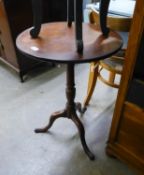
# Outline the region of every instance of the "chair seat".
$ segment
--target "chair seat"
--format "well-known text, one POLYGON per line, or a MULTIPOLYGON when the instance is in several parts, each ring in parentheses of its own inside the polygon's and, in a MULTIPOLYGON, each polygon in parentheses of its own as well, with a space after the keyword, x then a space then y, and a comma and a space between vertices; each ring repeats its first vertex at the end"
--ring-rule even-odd
POLYGON ((113 58, 109 58, 102 61, 100 61, 100 65, 104 68, 112 72, 114 72, 118 74, 121 74, 123 67, 123 62, 124 60, 122 58, 118 59, 115 58, 117 57, 111 57, 113 58))
POLYGON ((121 74, 123 68, 124 56, 125 55, 124 52, 125 52, 124 50, 120 50, 118 53, 113 56, 106 59, 100 61, 100 66, 101 66, 106 69, 112 72, 119 74, 121 74))

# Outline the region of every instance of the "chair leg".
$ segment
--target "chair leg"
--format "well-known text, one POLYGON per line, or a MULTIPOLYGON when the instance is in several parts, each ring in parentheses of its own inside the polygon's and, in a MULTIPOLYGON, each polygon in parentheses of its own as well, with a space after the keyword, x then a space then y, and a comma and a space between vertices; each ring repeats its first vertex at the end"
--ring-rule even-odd
POLYGON ((98 73, 98 62, 93 62, 92 64, 91 62, 90 68, 89 79, 88 84, 87 95, 84 101, 84 105, 83 103, 84 109, 85 109, 87 105, 88 105, 92 95, 93 94, 97 79, 98 73))
POLYGON ((115 78, 115 73, 114 72, 110 72, 109 75, 109 82, 113 84, 114 84, 115 78))

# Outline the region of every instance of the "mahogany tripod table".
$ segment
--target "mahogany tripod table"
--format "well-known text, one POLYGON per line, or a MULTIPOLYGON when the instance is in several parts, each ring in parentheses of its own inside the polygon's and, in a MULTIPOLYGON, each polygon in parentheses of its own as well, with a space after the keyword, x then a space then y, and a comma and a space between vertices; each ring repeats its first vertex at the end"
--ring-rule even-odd
POLYGON ((74 65, 80 63, 86 63, 99 60, 104 59, 114 54, 120 49, 122 45, 122 41, 120 37, 117 33, 110 31, 109 36, 107 38, 102 35, 101 30, 97 26, 90 24, 83 24, 83 37, 84 49, 81 54, 76 51, 75 41, 75 37, 74 24, 71 28, 67 27, 67 22, 57 22, 44 24, 43 23, 39 37, 34 39, 29 35, 30 29, 28 29, 23 32, 17 37, 16 44, 19 51, 31 58, 37 59, 42 61, 49 62, 65 63, 67 66, 66 89, 66 93, 67 101, 66 106, 64 110, 53 113, 50 117, 49 123, 44 128, 36 129, 35 132, 37 133, 42 132, 46 132, 52 125, 55 120, 61 117, 66 117, 72 120, 75 124, 79 132, 80 137, 83 148, 85 152, 92 161, 95 157, 88 147, 85 140, 85 132, 84 127, 79 118, 76 112, 79 108, 80 105, 74 101, 76 91, 75 84, 74 65))

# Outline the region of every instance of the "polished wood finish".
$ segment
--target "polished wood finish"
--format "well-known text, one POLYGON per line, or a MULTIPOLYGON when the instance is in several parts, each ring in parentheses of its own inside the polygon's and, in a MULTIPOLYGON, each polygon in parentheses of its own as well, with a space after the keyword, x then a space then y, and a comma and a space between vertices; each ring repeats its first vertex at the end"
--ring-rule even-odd
POLYGON ((108 154, 116 157, 120 159, 136 170, 138 170, 138 174, 144 175, 144 116, 144 98, 143 94, 139 94, 139 91, 143 92, 144 88, 144 79, 141 75, 142 81, 136 74, 136 67, 138 71, 144 73, 143 69, 143 65, 139 66, 140 70, 136 66, 139 61, 144 59, 143 49, 141 47, 143 48, 144 30, 144 0, 136 1, 136 5, 129 37, 128 45, 125 58, 125 63, 124 67, 120 86, 117 99, 113 117, 110 133, 106 150, 108 154), (137 88, 136 90, 132 91, 131 88, 134 87, 138 87, 138 83, 142 89, 137 88), (137 86, 132 86, 135 85, 137 86))
MULTIPOLYGON (((84 100, 84 104, 83 105, 85 109, 89 103, 90 100, 92 96, 96 85, 97 79, 98 78, 104 83, 114 88, 119 88, 119 83, 115 82, 116 76, 116 75, 120 75, 122 74, 124 58, 125 54, 125 48, 115 55, 104 60, 102 60, 97 63, 97 67, 94 66, 94 63, 91 63, 90 67, 89 78, 88 84, 87 95, 84 100), (107 71, 109 75, 108 78, 103 76, 102 73, 103 69, 107 71), (97 69, 94 69, 95 68, 97 69)), ((130 26, 132 18, 132 17, 127 18, 125 17, 118 16, 112 15, 114 16, 108 15, 107 20, 108 25, 112 30, 116 30, 124 32, 129 31, 130 26)), ((91 11, 89 15, 90 22, 93 24, 98 25, 100 24, 99 19, 99 12, 94 9, 94 10, 91 11)))
POLYGON ((28 29, 21 33, 18 37, 16 41, 17 48, 24 54, 28 56, 45 61, 50 61, 62 63, 79 63, 90 62, 94 60, 99 60, 103 58, 107 57, 113 54, 118 51, 121 47, 122 46, 122 42, 121 38, 118 34, 114 32, 110 32, 109 38, 105 38, 102 34, 99 27, 96 26, 91 24, 83 24, 84 49, 83 54, 79 54, 76 49, 75 42, 75 38, 74 25, 70 28, 67 27, 67 23, 65 22, 56 22, 52 23, 43 24, 39 37, 35 39, 32 39, 29 34, 30 29, 28 29))
POLYGON ((83 28, 84 48, 83 54, 78 53, 75 44, 75 29, 73 25, 69 28, 67 25, 67 22, 54 22, 52 23, 47 23, 42 26, 41 31, 38 38, 32 38, 29 33, 31 28, 26 30, 19 35, 16 41, 17 47, 21 53, 32 58, 46 62, 49 61, 54 62, 63 63, 67 64, 66 92, 67 101, 65 109, 57 112, 53 113, 50 117, 49 123, 44 128, 40 128, 35 130, 36 133, 43 132, 47 132, 53 124, 55 120, 61 117, 66 117, 72 120, 78 129, 82 145, 85 152, 92 161, 96 157, 91 152, 88 147, 85 140, 85 132, 84 127, 77 115, 76 111, 83 112, 80 103, 76 103, 74 102, 76 92, 75 83, 74 66, 78 63, 84 63, 102 59, 109 57, 120 49, 122 45, 122 41, 119 35, 114 32, 110 32, 109 37, 107 38, 103 36, 99 28, 91 24, 83 24, 83 28))

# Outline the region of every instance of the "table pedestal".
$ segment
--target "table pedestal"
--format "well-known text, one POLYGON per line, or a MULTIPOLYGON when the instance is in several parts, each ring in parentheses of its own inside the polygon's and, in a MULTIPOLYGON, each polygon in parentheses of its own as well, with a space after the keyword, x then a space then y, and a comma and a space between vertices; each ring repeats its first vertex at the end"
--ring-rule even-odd
POLYGON ((53 113, 50 117, 49 123, 43 128, 35 129, 35 132, 38 133, 47 132, 47 131, 53 124, 55 120, 61 117, 66 117, 70 119, 74 122, 78 129, 82 145, 85 152, 92 161, 93 159, 94 161, 95 157, 91 152, 88 147, 85 140, 85 130, 83 125, 77 115, 76 111, 82 112, 81 105, 80 103, 75 103, 74 101, 76 89, 75 87, 74 72, 74 63, 70 63, 68 64, 67 65, 67 82, 66 95, 67 99, 66 108, 64 110, 53 113))

